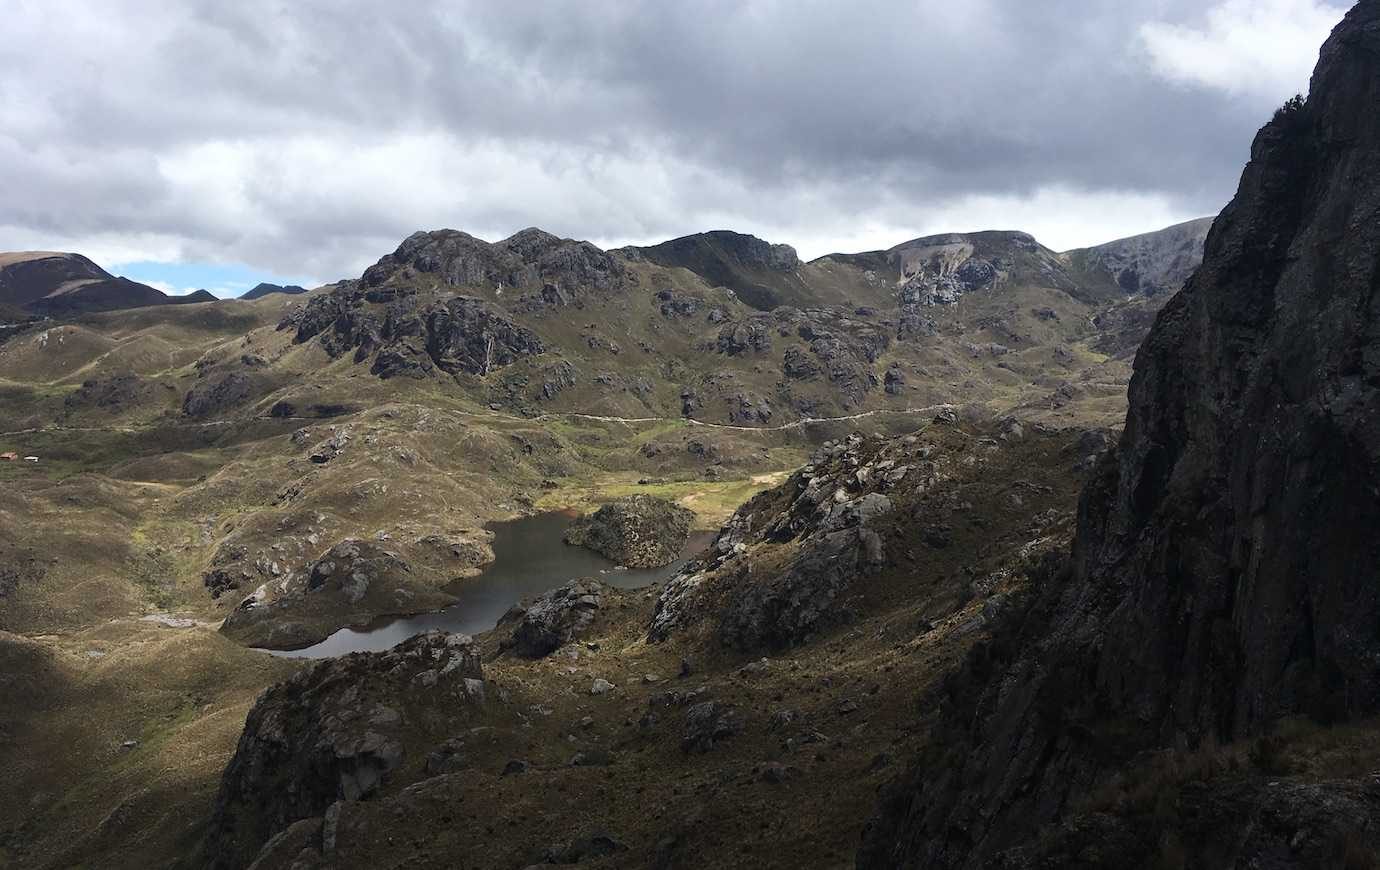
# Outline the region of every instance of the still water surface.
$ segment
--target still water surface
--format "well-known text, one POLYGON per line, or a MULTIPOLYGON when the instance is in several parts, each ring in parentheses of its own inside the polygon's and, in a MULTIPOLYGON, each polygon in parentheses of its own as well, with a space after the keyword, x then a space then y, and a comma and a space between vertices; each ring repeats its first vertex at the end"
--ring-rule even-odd
POLYGON ((386 618, 377 625, 358 629, 343 628, 321 642, 307 648, 274 653, 290 657, 324 658, 359 651, 385 650, 416 634, 433 629, 472 634, 491 629, 508 608, 521 599, 537 595, 573 579, 593 576, 614 587, 635 588, 646 586, 671 575, 692 555, 708 544, 712 536, 708 533, 693 533, 679 561, 661 568, 616 570, 616 564, 591 551, 562 543, 563 534, 575 517, 571 513, 551 512, 488 525, 495 537, 492 544, 497 559, 478 576, 459 581, 447 590, 459 598, 457 603, 440 611, 399 618, 386 618))

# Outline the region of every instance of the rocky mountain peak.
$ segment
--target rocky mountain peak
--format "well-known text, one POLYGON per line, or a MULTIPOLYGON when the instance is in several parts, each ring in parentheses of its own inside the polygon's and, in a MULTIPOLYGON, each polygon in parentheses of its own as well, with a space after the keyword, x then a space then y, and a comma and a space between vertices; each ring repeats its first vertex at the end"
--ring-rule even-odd
POLYGON ((536 291, 549 284, 570 292, 582 290, 608 291, 621 286, 628 279, 626 267, 616 258, 588 242, 563 239, 531 227, 497 243, 488 243, 467 233, 451 229, 416 232, 403 241, 398 248, 365 271, 362 280, 368 287, 389 284, 432 284, 490 290, 501 289, 536 291))
MULTIPOLYGON (((1286 105, 1257 135, 1236 196, 1208 233, 1204 265, 1160 314, 1136 359, 1121 447, 1102 460, 1083 495, 1071 570, 1039 592, 1037 602, 1010 625, 1014 654, 984 648, 951 688, 945 736, 884 804, 861 855, 861 866, 991 867, 1005 851, 1005 866, 1042 866, 1038 851, 1008 852, 1051 823, 1069 820, 1079 801, 1137 753, 1167 747, 1226 743, 1259 734, 1282 716, 1301 715, 1329 723, 1380 711, 1380 544, 1374 533, 1380 511, 1380 317, 1376 291, 1380 261, 1380 114, 1380 1, 1367 0, 1355 6, 1324 45, 1307 103, 1286 105)), ((1248 857, 1275 847, 1268 831, 1244 827, 1237 854, 1248 857)), ((1330 833, 1315 830, 1295 837, 1294 851, 1325 850, 1330 833)), ((1229 815, 1219 825, 1248 823, 1229 815)))
POLYGON ((725 230, 715 230, 681 237, 649 247, 634 247, 623 249, 625 254, 669 268, 684 268, 699 275, 711 284, 731 288, 748 304, 761 310, 769 310, 796 296, 805 287, 795 273, 801 264, 795 249, 788 245, 771 243, 751 235, 725 230))

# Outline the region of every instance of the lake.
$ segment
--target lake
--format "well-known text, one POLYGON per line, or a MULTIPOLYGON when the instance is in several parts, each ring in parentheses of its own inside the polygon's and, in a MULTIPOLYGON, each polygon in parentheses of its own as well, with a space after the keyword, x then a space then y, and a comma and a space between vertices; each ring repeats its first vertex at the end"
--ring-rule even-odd
POLYGON ((386 617, 374 626, 342 629, 316 645, 297 650, 272 652, 285 657, 324 658, 359 651, 383 651, 416 634, 435 629, 472 635, 492 628, 511 605, 581 577, 595 577, 612 586, 624 588, 642 588, 672 575, 686 560, 712 541, 712 532, 693 532, 677 563, 654 569, 619 569, 615 563, 591 551, 562 543, 563 535, 577 515, 563 512, 550 512, 487 525, 494 534, 492 545, 497 558, 480 575, 458 581, 446 589, 460 600, 443 610, 406 617, 386 617))

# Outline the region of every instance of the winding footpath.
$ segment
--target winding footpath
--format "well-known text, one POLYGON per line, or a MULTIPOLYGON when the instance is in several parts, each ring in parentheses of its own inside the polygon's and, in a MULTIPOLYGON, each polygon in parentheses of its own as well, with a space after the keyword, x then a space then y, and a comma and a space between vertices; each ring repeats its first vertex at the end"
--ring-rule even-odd
MULTIPOLYGON (((709 422, 686 417, 626 417, 569 412, 551 412, 530 416, 524 416, 492 411, 449 411, 459 416, 486 419, 498 419, 514 422, 537 422, 549 419, 572 419, 625 424, 680 422, 693 426, 747 432, 772 432, 803 428, 811 425, 853 421, 880 415, 908 415, 929 414, 951 405, 938 404, 917 408, 891 409, 879 409, 835 417, 806 417, 775 426, 744 426, 709 422)), ((49 432, 117 432, 130 434, 162 428, 204 428, 228 426, 255 420, 290 420, 320 422, 324 419, 338 419, 311 417, 274 417, 261 415, 250 418, 197 422, 176 421, 133 427, 80 427, 55 425, 0 432, 0 437, 16 436, 49 432)))

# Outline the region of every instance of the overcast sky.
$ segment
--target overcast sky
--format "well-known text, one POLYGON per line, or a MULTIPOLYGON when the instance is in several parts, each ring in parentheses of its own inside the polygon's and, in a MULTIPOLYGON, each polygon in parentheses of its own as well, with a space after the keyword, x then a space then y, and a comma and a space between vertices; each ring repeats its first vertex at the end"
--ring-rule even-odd
POLYGON ((530 225, 605 245, 653 242, 701 230, 730 228, 793 244, 803 256, 886 247, 922 234, 990 228, 1025 229, 1056 250, 1087 245, 1215 212, 1230 198, 1255 131, 1290 94, 1304 91, 1320 44, 1347 6, 1321 0, 1005 0, 791 2, 634 2, 242 0, 6 0, 0 37, 0 249, 75 249, 120 272, 177 290, 206 285, 225 295, 262 277, 314 283, 355 275, 417 228, 455 227, 494 241, 530 225))

